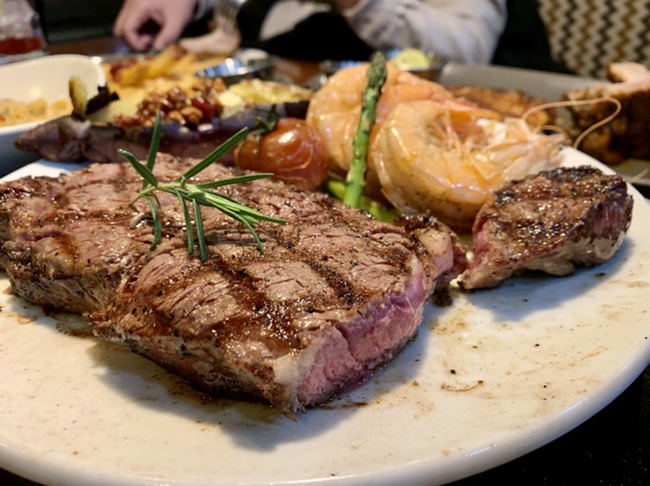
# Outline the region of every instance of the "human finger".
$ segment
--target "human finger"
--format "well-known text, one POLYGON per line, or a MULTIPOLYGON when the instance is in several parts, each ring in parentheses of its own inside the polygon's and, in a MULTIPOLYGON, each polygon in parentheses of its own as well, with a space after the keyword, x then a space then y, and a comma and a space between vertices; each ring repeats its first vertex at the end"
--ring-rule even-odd
POLYGON ((183 16, 170 16, 160 23, 161 27, 153 42, 152 47, 157 50, 160 50, 177 41, 180 37, 190 19, 183 16))
POLYGON ((134 50, 144 50, 151 44, 153 37, 150 32, 142 32, 142 27, 152 20, 152 16, 150 11, 133 9, 124 13, 126 14, 117 20, 114 30, 114 35, 124 39, 134 50))

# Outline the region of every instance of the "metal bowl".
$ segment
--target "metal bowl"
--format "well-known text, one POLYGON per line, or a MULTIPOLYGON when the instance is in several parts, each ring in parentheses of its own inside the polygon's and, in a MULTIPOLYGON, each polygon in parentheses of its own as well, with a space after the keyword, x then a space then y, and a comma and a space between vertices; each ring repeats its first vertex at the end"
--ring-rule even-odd
POLYGON ((409 66, 408 64, 402 65, 397 64, 398 59, 401 54, 403 54, 404 50, 396 49, 387 52, 386 55, 387 59, 396 63, 400 69, 407 71, 427 80, 433 81, 437 81, 444 67, 449 62, 445 58, 433 52, 421 52, 421 55, 426 58, 426 66, 421 67, 409 66))
POLYGON ((325 60, 318 65, 320 69, 326 76, 330 76, 335 73, 343 69, 353 67, 362 64, 362 61, 348 60, 325 60))
POLYGON ((221 78, 227 86, 232 85, 244 80, 257 78, 267 80, 272 79, 277 62, 277 58, 263 51, 255 49, 243 49, 238 51, 231 57, 226 59, 221 63, 201 70, 195 73, 196 77, 208 78, 212 79, 221 78))

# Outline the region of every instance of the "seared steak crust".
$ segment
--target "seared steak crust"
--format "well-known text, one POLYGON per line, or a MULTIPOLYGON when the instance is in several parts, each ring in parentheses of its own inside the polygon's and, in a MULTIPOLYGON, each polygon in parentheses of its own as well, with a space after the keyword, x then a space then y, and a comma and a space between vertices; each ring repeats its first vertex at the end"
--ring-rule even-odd
POLYGON ((530 176, 520 181, 511 182, 495 193, 479 212, 473 227, 473 258, 468 269, 458 278, 461 288, 470 289, 493 287, 513 275, 528 270, 541 271, 558 276, 572 274, 578 266, 593 266, 609 260, 620 247, 631 220, 633 200, 622 177, 615 175, 606 175, 596 168, 584 166, 575 168, 561 168, 530 176))
MULTIPOLYGON (((210 257, 206 263, 187 254, 183 216, 174 197, 161 197, 165 239, 155 251, 150 250, 153 232, 146 205, 128 205, 142 183, 129 166, 106 164, 50 180, 26 180, 0 186, 0 196, 16 192, 16 185, 41 185, 45 190, 22 191, 19 198, 6 197, 5 225, 4 263, 16 294, 44 307, 85 313, 99 337, 126 345, 185 378, 198 387, 217 394, 241 394, 265 400, 287 414, 324 402, 343 388, 363 381, 375 368, 389 360, 413 338, 420 323, 424 305, 438 283, 443 286, 459 273, 464 249, 448 229, 435 221, 420 220, 411 230, 379 222, 324 195, 306 193, 270 180, 223 188, 221 192, 268 215, 285 219, 287 224, 262 223, 257 229, 266 249, 261 254, 249 232, 217 210, 205 209, 204 220, 210 257)), ((174 178, 195 162, 160 156, 157 165, 159 179, 174 178)), ((233 176, 233 170, 214 165, 204 177, 211 179, 233 176)))
MULTIPOLYGON (((107 164, 76 172, 74 177, 64 176, 57 178, 28 178, 3 184, 0 188, 0 233, 4 238, 2 261, 10 277, 14 293, 46 309, 84 313, 105 305, 113 298, 112 290, 120 279, 125 267, 147 251, 153 240, 150 226, 132 224, 142 206, 137 209, 130 207, 129 202, 143 184, 135 173, 122 164, 107 164)), ((170 180, 179 174, 176 169, 169 177, 159 174, 160 180, 170 180)))

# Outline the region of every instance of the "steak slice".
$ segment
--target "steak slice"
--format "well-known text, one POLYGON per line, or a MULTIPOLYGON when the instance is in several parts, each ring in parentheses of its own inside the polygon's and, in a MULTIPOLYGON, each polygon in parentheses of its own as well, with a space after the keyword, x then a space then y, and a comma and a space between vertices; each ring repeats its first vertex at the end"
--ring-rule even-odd
MULTIPOLYGON (((326 401, 345 388, 362 382, 379 366, 390 360, 416 335, 426 302, 437 286, 443 288, 465 268, 465 249, 447 227, 425 217, 399 225, 387 225, 322 194, 307 193, 269 179, 223 188, 222 193, 265 214, 287 220, 285 225, 262 222, 257 229, 266 250, 262 254, 245 228, 216 210, 207 207, 203 212, 209 255, 207 262, 188 256, 183 216, 175 198, 161 195, 164 232, 162 245, 151 251, 153 231, 146 204, 128 205, 142 184, 129 165, 94 165, 58 179, 16 181, 0 186, 0 228, 4 225, 3 261, 15 294, 44 307, 84 313, 98 337, 124 345, 187 379, 196 387, 217 395, 240 396, 266 401, 289 416, 326 401)), ((156 166, 160 180, 177 176, 196 161, 180 161, 170 156, 159 156, 156 166)), ((235 171, 215 164, 204 177, 211 180, 233 176, 235 171)))
MULTIPOLYGON (((114 296, 114 288, 119 281, 125 268, 147 251, 154 239, 151 228, 143 224, 135 224, 143 206, 131 207, 130 201, 142 186, 142 179, 125 164, 92 165, 89 169, 75 171, 74 175, 55 178, 25 178, 0 185, 0 234, 3 244, 1 261, 9 276, 13 293, 46 309, 85 313, 108 304, 114 296)), ((158 176, 161 181, 169 181, 179 176, 179 170, 190 168, 190 163, 174 165, 172 159, 162 162, 158 176)), ((161 198, 162 203, 170 203, 170 198, 161 198)))
POLYGON ((558 277, 574 273, 576 267, 597 265, 608 261, 617 251, 631 222, 633 199, 628 193, 626 182, 619 175, 606 175, 596 168, 587 165, 575 168, 559 168, 530 176, 522 180, 510 182, 494 194, 478 213, 472 232, 474 254, 469 267, 458 279, 459 285, 466 290, 495 287, 505 279, 526 271, 541 271, 558 277))

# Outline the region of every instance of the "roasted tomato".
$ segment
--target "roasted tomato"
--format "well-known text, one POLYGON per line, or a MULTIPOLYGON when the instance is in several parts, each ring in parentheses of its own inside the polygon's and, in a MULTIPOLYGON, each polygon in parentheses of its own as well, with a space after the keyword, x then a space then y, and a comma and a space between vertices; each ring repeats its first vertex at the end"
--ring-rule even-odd
POLYGON ((276 178, 294 185, 306 190, 312 191, 320 187, 326 179, 328 174, 328 162, 324 143, 318 132, 303 119, 287 117, 279 119, 266 130, 256 130, 251 132, 235 150, 235 160, 238 167, 249 170, 274 173, 276 178))

